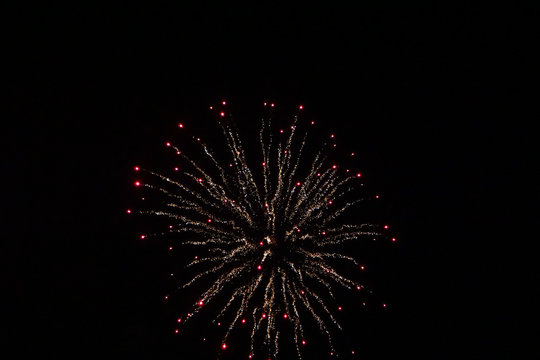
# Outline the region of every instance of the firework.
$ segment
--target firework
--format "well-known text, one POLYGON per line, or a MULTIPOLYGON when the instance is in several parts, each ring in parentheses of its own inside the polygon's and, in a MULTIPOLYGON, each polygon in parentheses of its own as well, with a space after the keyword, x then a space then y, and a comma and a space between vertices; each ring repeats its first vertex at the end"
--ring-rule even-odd
MULTIPOLYGON (((148 188, 162 199, 158 208, 128 212, 164 217, 172 222, 167 232, 140 236, 142 238, 176 235, 182 245, 199 248, 207 255, 194 258, 187 266, 195 268, 197 273, 179 288, 185 289, 210 278, 211 284, 197 297, 187 315, 177 320, 182 325, 193 320, 201 310, 214 301, 221 300, 218 313, 214 320, 219 325, 227 325, 221 343, 222 350, 226 349, 229 336, 237 326, 250 324, 250 358, 254 357, 259 340, 272 358, 278 357, 280 338, 280 318, 292 325, 297 358, 302 358, 302 347, 306 345, 304 330, 305 317, 311 317, 322 334, 327 338, 331 353, 335 353, 332 328, 342 329, 333 312, 342 310, 329 308, 325 299, 334 297, 335 288, 341 287, 354 291, 363 290, 363 285, 337 270, 336 264, 345 262, 360 270, 365 269, 354 258, 343 253, 342 243, 379 236, 387 228, 371 224, 347 224, 340 221, 345 211, 361 201, 356 192, 363 176, 359 173, 343 170, 328 160, 328 150, 336 147, 334 134, 315 151, 307 151, 308 131, 299 131, 301 106, 288 129, 274 132, 269 118, 263 117, 258 135, 260 158, 258 163, 249 165, 243 145, 223 101, 219 106, 210 107, 216 114, 225 139, 229 161, 224 163, 210 147, 199 138, 192 138, 200 149, 197 159, 205 158, 206 167, 193 160, 172 142, 166 142, 166 147, 180 158, 181 169, 174 167, 175 175, 171 177, 137 166, 134 171, 146 173, 150 181, 135 180, 135 186, 148 188), (226 324, 226 314, 232 314, 226 324)), ((314 125, 314 121, 307 121, 307 128, 314 125)), ((264 103, 270 110, 275 104, 264 103)), ((183 124, 178 124, 179 130, 185 131, 183 124)))

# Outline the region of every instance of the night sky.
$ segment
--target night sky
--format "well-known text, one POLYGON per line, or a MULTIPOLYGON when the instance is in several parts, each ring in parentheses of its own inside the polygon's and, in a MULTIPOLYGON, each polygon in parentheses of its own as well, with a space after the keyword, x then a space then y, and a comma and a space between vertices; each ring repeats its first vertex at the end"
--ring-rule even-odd
MULTIPOLYGON (((274 101, 285 113, 302 103, 314 119, 336 133, 342 143, 355 149, 369 188, 384 195, 384 216, 400 238, 397 246, 381 246, 373 257, 372 283, 377 295, 392 305, 386 310, 356 311, 346 337, 356 344, 358 359, 513 359, 538 357, 537 329, 525 332, 524 325, 533 322, 539 280, 531 247, 539 239, 533 230, 538 222, 538 157, 535 152, 537 112, 531 104, 539 98, 532 50, 539 44, 534 28, 539 9, 512 2, 504 6, 449 2, 350 2, 276 5, 268 1, 238 7, 227 2, 196 5, 118 4, 2 5, 2 83, 5 90, 2 121, 3 218, 6 222, 2 269, 7 276, 3 326, 20 359, 29 354, 54 359, 108 358, 121 359, 215 359, 218 349, 198 342, 198 334, 209 333, 206 323, 192 329, 196 334, 180 339, 172 333, 172 311, 161 300, 167 288, 164 247, 139 241, 139 224, 124 213, 134 200, 132 165, 159 161, 163 142, 173 131, 178 120, 202 129, 208 124, 208 106, 226 98, 240 127, 250 128, 259 118, 262 101, 274 101)), ((248 345, 233 341, 224 359, 242 359, 248 345)), ((321 353, 306 359, 327 359, 321 353)))

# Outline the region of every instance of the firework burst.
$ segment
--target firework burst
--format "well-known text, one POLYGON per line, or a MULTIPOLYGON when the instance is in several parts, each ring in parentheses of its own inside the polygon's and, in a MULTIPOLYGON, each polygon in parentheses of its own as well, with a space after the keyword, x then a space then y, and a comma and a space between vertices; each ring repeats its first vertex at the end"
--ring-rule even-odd
MULTIPOLYGON (((298 357, 302 359, 302 347, 307 344, 304 329, 305 318, 310 317, 328 341, 331 352, 335 352, 332 332, 334 328, 341 329, 334 312, 342 308, 330 309, 325 299, 334 298, 335 289, 340 287, 355 291, 362 290, 364 286, 341 272, 336 264, 345 262, 357 269, 364 269, 354 258, 345 254, 342 243, 380 236, 386 227, 370 224, 347 224, 340 221, 344 212, 362 200, 355 191, 360 186, 361 174, 342 170, 328 160, 328 150, 335 147, 334 135, 315 152, 305 151, 309 131, 299 131, 301 105, 289 129, 274 133, 269 118, 263 118, 258 135, 261 156, 256 166, 249 166, 244 148, 224 102, 218 107, 210 107, 217 115, 226 143, 227 155, 230 161, 223 163, 214 151, 199 138, 193 137, 207 166, 191 159, 177 146, 168 141, 165 146, 180 158, 182 171, 175 167, 175 176, 171 177, 137 166, 134 171, 146 173, 150 181, 135 180, 134 186, 148 188, 162 200, 157 208, 127 212, 164 217, 171 222, 168 231, 140 237, 176 236, 181 244, 201 249, 206 255, 194 258, 187 266, 196 269, 196 274, 178 288, 184 289, 205 281, 212 281, 197 297, 187 315, 178 321, 182 325, 192 320, 208 304, 219 301, 219 309, 214 321, 221 325, 229 314, 221 344, 222 350, 226 349, 230 333, 240 325, 250 324, 250 358, 254 357, 259 342, 272 358, 279 356, 280 322, 284 318, 293 328, 294 344, 298 357)), ((178 128, 184 132, 184 124, 178 124, 178 128)), ((274 104, 265 103, 266 107, 273 108, 274 104)), ((309 120, 307 128, 315 124, 309 120)))

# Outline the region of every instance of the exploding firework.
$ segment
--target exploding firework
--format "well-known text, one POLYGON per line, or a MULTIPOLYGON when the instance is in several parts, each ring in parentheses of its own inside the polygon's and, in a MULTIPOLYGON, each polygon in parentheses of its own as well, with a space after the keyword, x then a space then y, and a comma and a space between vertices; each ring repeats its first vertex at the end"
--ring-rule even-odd
MULTIPOLYGON (((346 254, 344 243, 381 236, 388 227, 371 224, 349 224, 342 221, 344 212, 363 200, 358 194, 362 174, 342 169, 329 161, 328 151, 336 146, 333 133, 316 151, 307 151, 308 128, 314 125, 313 121, 306 122, 305 131, 300 131, 301 105, 288 129, 274 132, 269 117, 263 117, 258 135, 261 156, 254 167, 249 160, 224 102, 218 107, 209 107, 216 113, 225 139, 227 154, 215 152, 198 137, 191 138, 200 149, 196 162, 174 143, 166 142, 166 146, 181 162, 181 172, 177 165, 171 177, 137 166, 133 170, 146 173, 149 181, 135 180, 134 186, 147 188, 161 199, 156 208, 128 212, 164 217, 171 223, 167 232, 141 235, 141 239, 163 236, 175 236, 180 244, 200 249, 205 255, 195 257, 186 267, 196 269, 195 275, 178 288, 185 289, 207 281, 211 281, 198 296, 186 316, 178 319, 179 326, 191 321, 210 303, 220 302, 214 322, 226 329, 221 342, 222 351, 226 349, 231 332, 240 325, 250 326, 250 358, 254 357, 258 347, 264 349, 275 359, 279 351, 281 318, 291 325, 298 358, 302 359, 302 347, 306 345, 305 318, 309 317, 327 340, 331 353, 335 352, 332 332, 334 328, 341 329, 334 313, 342 308, 330 309, 325 299, 334 298, 335 288, 342 288, 355 291, 364 289, 363 285, 341 271, 340 264, 347 263, 355 270, 365 269, 351 256, 346 254), (221 161, 225 155, 230 161, 221 161)), ((177 125, 180 130, 185 131, 183 123, 177 125)), ((265 104, 269 108, 274 108, 274 104, 265 104)))

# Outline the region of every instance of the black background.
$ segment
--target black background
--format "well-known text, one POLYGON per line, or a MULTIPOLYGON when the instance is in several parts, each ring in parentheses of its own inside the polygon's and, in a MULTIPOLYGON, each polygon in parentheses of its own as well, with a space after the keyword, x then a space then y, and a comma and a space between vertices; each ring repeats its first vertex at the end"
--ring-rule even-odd
MULTIPOLYGON (((136 223, 126 218, 125 210, 134 201, 131 167, 140 160, 149 162, 178 120, 195 124, 209 106, 223 99, 229 100, 240 125, 254 121, 263 101, 270 100, 288 110, 300 103, 362 157, 361 166, 371 186, 384 195, 390 222, 401 240, 379 263, 377 290, 392 306, 386 311, 362 312, 350 335, 363 359, 391 359, 518 358, 540 354, 532 348, 537 332, 524 330, 527 323, 534 324, 535 297, 529 296, 538 284, 531 247, 539 236, 529 232, 537 224, 536 210, 538 162, 534 151, 536 110, 531 106, 538 96, 532 51, 537 44, 534 25, 538 9, 514 1, 504 6, 450 2, 395 2, 317 2, 305 5, 264 2, 243 5, 201 3, 197 5, 111 4, 2 5, 4 107, 3 156, 5 243, 6 304, 8 340, 20 356, 30 353, 46 358, 189 359, 215 358, 216 350, 171 336, 171 319, 162 302, 164 269, 162 248, 138 241, 136 223)), ((243 345, 232 344, 228 358, 243 358, 243 345)))

